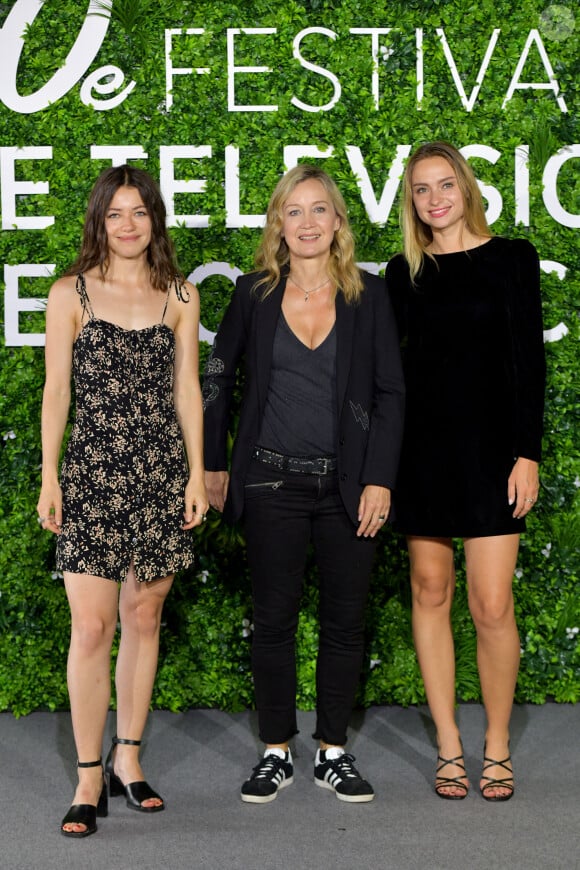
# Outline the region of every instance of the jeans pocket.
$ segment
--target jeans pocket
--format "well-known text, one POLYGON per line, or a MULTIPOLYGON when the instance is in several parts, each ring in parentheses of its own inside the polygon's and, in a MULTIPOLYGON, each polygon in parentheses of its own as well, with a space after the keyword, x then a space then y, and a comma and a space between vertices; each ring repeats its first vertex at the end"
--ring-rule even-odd
POLYGON ((284 482, 283 480, 271 480, 262 482, 248 483, 244 485, 244 494, 246 499, 250 498, 263 497, 276 494, 274 493, 283 486, 284 482))

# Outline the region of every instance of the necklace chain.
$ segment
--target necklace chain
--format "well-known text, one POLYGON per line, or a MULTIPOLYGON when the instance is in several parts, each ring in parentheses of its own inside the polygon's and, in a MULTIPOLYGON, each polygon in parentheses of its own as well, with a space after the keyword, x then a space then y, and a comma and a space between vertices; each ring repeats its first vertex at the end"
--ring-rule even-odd
POLYGON ((302 287, 295 279, 290 273, 288 277, 300 291, 304 293, 304 300, 306 303, 309 299, 309 296, 314 293, 323 288, 330 280, 328 276, 323 283, 309 290, 302 287))

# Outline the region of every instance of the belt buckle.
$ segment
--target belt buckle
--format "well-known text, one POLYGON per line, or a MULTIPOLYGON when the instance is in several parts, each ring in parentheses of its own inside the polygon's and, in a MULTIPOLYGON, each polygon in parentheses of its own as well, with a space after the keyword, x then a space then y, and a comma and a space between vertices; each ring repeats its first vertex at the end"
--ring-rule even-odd
POLYGON ((322 465, 322 470, 318 472, 320 473, 318 474, 326 475, 328 472, 328 464, 329 460, 326 458, 322 458, 318 461, 323 464, 322 465))

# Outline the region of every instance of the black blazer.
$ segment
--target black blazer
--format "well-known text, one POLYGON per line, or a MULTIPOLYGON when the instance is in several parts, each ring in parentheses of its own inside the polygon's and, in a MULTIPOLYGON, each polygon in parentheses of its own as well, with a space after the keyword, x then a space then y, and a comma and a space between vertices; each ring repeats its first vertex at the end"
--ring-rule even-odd
MULTIPOLYGON (((336 324, 337 344, 336 381, 339 416, 337 454, 340 492, 346 511, 356 525, 360 494, 365 485, 374 484, 394 489, 402 437, 404 408, 404 386, 395 321, 383 279, 363 272, 364 289, 359 304, 348 305, 339 291, 336 298, 336 324)), ((245 356, 243 396, 236 438, 233 449, 231 475, 224 517, 232 523, 242 515, 244 501, 244 480, 260 430, 268 391, 274 338, 286 283, 285 275, 270 295, 264 299, 250 290, 260 275, 252 273, 240 277, 220 326, 206 367, 203 386, 205 468, 210 471, 227 470, 227 438, 230 422, 231 400, 239 364, 245 356)))

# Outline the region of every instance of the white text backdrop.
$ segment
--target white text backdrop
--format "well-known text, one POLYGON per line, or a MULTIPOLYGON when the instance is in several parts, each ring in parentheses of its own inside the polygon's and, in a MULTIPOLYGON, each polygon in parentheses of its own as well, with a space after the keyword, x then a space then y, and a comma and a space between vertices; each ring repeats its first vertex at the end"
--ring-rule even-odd
MULTIPOLYGON (((47 109, 78 87, 78 99, 96 112, 131 111, 131 97, 138 85, 119 67, 107 63, 88 73, 100 51, 105 55, 110 14, 92 0, 88 3, 86 15, 65 61, 35 93, 21 94, 18 89, 18 69, 26 39, 42 7, 42 0, 16 0, 0 31, 0 101, 13 113, 30 116, 47 109)), ((184 226, 194 233, 214 225, 217 220, 205 203, 208 163, 218 161, 223 181, 223 212, 226 230, 262 227, 265 215, 250 213, 244 208, 244 178, 240 174, 240 162, 260 164, 260 148, 242 150, 234 144, 196 143, 175 145, 167 141, 157 145, 160 185, 168 210, 168 227, 184 226), (188 166, 187 181, 179 176, 183 172, 184 160, 188 166)), ((452 41, 442 27, 433 29, 452 77, 459 112, 476 113, 486 98, 486 78, 505 39, 517 40, 518 59, 512 69, 505 68, 505 88, 499 112, 506 108, 516 93, 539 91, 563 114, 574 110, 562 93, 553 62, 538 27, 507 35, 490 21, 489 35, 481 40, 479 57, 474 60, 477 76, 471 89, 462 79, 454 57, 452 41), (544 75, 536 81, 526 81, 525 67, 532 59, 544 75)), ((321 100, 317 105, 292 96, 291 105, 305 113, 332 113, 350 87, 349 79, 309 60, 310 39, 324 39, 336 46, 348 40, 370 54, 372 62, 367 83, 368 94, 377 113, 395 85, 389 77, 389 60, 394 52, 390 39, 397 27, 368 25, 339 31, 330 27, 312 26, 298 30, 292 40, 292 57, 303 74, 321 83, 321 100)), ((0 149, 0 193, 2 233, 40 232, 55 225, 58 218, 39 205, 50 193, 50 162, 55 156, 52 144, 1 144, 0 149), (26 174, 31 162, 47 161, 44 181, 26 174), (33 196, 37 213, 22 207, 33 196)), ((277 28, 236 26, 214 34, 221 47, 219 57, 225 76, 224 113, 267 113, 278 112, 276 71, 251 58, 267 54, 268 41, 278 38, 277 28), (248 80, 267 82, 272 100, 254 105, 243 101, 239 87, 248 80)), ((366 164, 370 155, 358 144, 280 143, 280 166, 289 169, 303 159, 324 160, 342 151, 354 179, 369 223, 385 226, 395 206, 405 161, 414 146, 405 142, 396 147, 381 179, 372 181, 366 164)), ((204 27, 169 27, 158 35, 164 46, 165 90, 163 105, 154 108, 168 116, 183 109, 185 100, 194 99, 196 78, 215 72, 203 55, 204 27), (182 45, 192 46, 191 66, 180 65, 174 59, 182 45)), ((19 280, 53 277, 56 264, 37 262, 4 262, 6 345, 44 345, 44 334, 20 332, 20 313, 44 310, 46 299, 20 296, 19 280)), ((502 151, 479 141, 461 148, 466 158, 483 160, 491 165, 509 163, 512 182, 509 200, 516 204, 508 219, 514 226, 529 227, 531 218, 529 170, 530 148, 525 141, 502 151)), ((562 227, 580 229, 580 217, 561 202, 560 172, 565 165, 580 158, 580 143, 562 147, 546 161, 542 178, 542 204, 534 203, 562 227)), ((145 147, 134 142, 125 144, 94 144, 87 147, 91 160, 117 165, 134 160, 145 161, 151 156, 145 147)), ((425 28, 417 27, 405 36, 413 42, 416 75, 415 92, 417 112, 421 110, 430 70, 425 28)), ((490 225, 504 215, 504 201, 507 192, 481 178, 478 182, 485 202, 490 225)), ((234 281, 240 269, 217 260, 199 265, 190 276, 197 283, 214 274, 234 281)), ((543 269, 565 280, 569 265, 549 259, 550 251, 541 251, 543 269)), ((548 325, 546 340, 558 340, 568 331, 565 323, 548 325)), ((380 272, 386 263, 378 261, 363 264, 371 271, 380 272)), ((214 335, 201 325, 200 338, 209 342, 214 335)))

